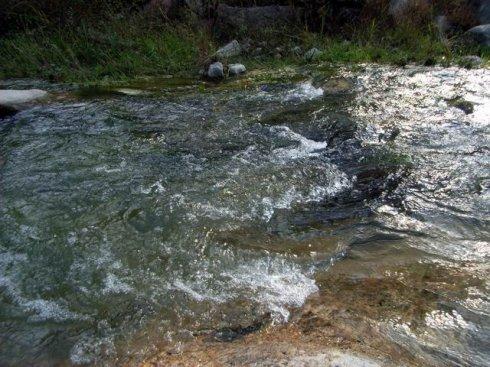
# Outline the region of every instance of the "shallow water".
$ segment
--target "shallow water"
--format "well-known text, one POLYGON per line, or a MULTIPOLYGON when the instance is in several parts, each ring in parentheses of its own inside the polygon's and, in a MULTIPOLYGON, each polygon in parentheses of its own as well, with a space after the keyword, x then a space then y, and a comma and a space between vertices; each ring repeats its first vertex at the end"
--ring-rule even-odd
POLYGON ((140 360, 155 352, 163 344, 186 341, 203 332, 218 331, 220 336, 253 330, 269 320, 275 323, 288 321, 292 309, 301 306, 307 297, 319 289, 315 279, 335 262, 349 261, 358 268, 407 260, 447 267, 466 267, 482 282, 467 285, 464 297, 444 293, 444 301, 425 315, 423 326, 417 327, 392 318, 385 323, 388 337, 437 365, 486 366, 490 336, 488 276, 489 243, 489 173, 490 74, 488 70, 417 68, 398 69, 367 66, 362 70, 341 70, 342 75, 353 80, 353 90, 332 96, 307 80, 236 88, 181 88, 172 95, 167 87, 152 87, 149 93, 62 99, 29 109, 0 122, 0 315, 1 365, 112 364, 140 360), (450 106, 446 100, 458 96, 475 103, 473 115, 450 106))

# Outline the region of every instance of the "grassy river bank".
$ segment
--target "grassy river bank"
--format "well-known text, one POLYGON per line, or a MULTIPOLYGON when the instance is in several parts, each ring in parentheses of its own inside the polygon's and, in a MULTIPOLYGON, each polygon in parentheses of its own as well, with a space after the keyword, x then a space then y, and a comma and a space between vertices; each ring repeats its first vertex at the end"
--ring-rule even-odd
MULTIPOLYGON (((56 82, 97 83, 126 80, 141 76, 155 76, 170 75, 182 77, 196 77, 201 67, 213 56, 215 51, 230 39, 219 38, 205 27, 198 26, 190 20, 173 24, 151 21, 141 14, 125 17, 114 17, 101 21, 83 22, 75 26, 50 27, 8 34, 0 38, 0 78, 39 78, 56 82)), ((374 23, 358 30, 347 38, 342 36, 328 36, 310 32, 299 26, 286 29, 276 28, 264 29, 238 41, 247 43, 247 50, 235 60, 246 65, 248 69, 265 69, 306 64, 303 53, 314 46, 323 52, 316 61, 340 64, 372 62, 402 66, 411 63, 430 65, 438 64, 447 66, 454 64, 465 66, 465 55, 479 55, 486 64, 490 58, 489 48, 466 44, 462 36, 449 39, 442 39, 433 23, 421 29, 409 25, 405 25, 386 30, 378 27, 374 23)))

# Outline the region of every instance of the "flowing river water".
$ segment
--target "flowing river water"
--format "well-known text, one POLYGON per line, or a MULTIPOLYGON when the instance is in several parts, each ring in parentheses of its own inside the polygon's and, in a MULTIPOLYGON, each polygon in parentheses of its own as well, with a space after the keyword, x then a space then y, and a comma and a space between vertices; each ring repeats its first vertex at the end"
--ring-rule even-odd
MULTIPOLYGON (((391 279, 407 288, 416 283, 418 292, 393 305, 376 304, 381 314, 374 318, 388 339, 433 366, 487 366, 490 360, 489 222, 490 218, 489 138, 490 128, 490 70, 478 69, 408 67, 403 69, 368 65, 338 71, 342 78, 330 79, 306 73, 300 78, 249 84, 242 81, 214 87, 153 85, 138 93, 68 97, 62 86, 48 86, 58 97, 0 121, 0 364, 44 366, 78 364, 119 365, 143 360, 167 344, 188 342, 200 334, 214 333, 224 340, 259 329, 264 324, 282 324, 313 295, 366 279, 391 279), (459 97, 473 104, 473 112, 467 114, 452 104, 459 97), (405 311, 418 307, 407 319, 405 311)), ((369 292, 376 295, 393 291, 371 283, 347 290, 352 304, 369 292)), ((5 87, 31 86, 29 81, 3 82, 5 87)), ((343 301, 336 297, 324 297, 323 304, 343 301)))

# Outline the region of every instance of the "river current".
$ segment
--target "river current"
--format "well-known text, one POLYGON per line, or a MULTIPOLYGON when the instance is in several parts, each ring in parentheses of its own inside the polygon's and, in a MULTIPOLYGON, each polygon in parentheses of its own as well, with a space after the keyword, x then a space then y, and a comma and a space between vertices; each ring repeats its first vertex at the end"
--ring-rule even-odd
MULTIPOLYGON (((466 268, 475 281, 463 284, 463 292, 441 294, 436 308, 424 314, 421 325, 415 326, 398 319, 385 319, 387 337, 426 359, 431 365, 486 366, 490 359, 489 223, 490 193, 489 188, 490 70, 478 69, 408 67, 404 69, 370 65, 338 71, 350 88, 331 90, 320 77, 305 74, 300 80, 200 88, 193 84, 182 88, 158 83, 138 92, 69 97, 63 86, 45 86, 59 97, 0 121, 0 365, 115 365, 144 359, 168 343, 184 342, 202 333, 252 330, 265 323, 284 323, 320 286, 315 279, 334 265, 348 260, 353 267, 372 268, 385 264, 423 263, 445 268, 466 268), (451 102, 460 98, 472 103, 473 112, 467 114, 451 102)), ((29 81, 7 81, 2 87, 31 86, 29 81)))

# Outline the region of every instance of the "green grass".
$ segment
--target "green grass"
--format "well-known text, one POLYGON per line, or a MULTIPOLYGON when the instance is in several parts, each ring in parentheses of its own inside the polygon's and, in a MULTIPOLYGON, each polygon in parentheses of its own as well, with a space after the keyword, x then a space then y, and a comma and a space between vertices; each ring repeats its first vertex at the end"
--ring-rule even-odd
POLYGON ((372 62, 389 64, 404 65, 411 62, 425 65, 458 63, 461 57, 467 55, 479 55, 488 61, 490 57, 488 48, 484 49, 465 41, 463 36, 454 37, 453 39, 443 40, 431 25, 421 29, 407 25, 387 30, 380 29, 373 25, 366 29, 356 32, 350 40, 334 39, 328 39, 316 37, 309 41, 324 51, 321 60, 336 63, 351 63, 372 62))
MULTIPOLYGON (((178 25, 153 24, 138 16, 130 18, 115 18, 103 24, 82 24, 76 28, 50 29, 28 33, 18 33, 0 40, 0 78, 30 77, 67 82, 97 82, 125 80, 144 75, 150 76, 159 75, 195 76, 205 59, 215 51, 217 43, 208 32, 200 31, 198 27, 182 23, 178 25)), ((468 45, 456 38, 444 43, 430 25, 424 29, 404 26, 387 31, 373 25, 352 35, 349 40, 338 38, 330 38, 296 29, 287 31, 267 29, 260 35, 251 35, 257 40, 267 41, 269 53, 259 57, 245 55, 235 60, 245 63, 248 69, 278 69, 287 66, 299 66, 306 63, 302 57, 287 54, 277 60, 274 55, 275 46, 287 50, 298 44, 305 50, 315 45, 324 52, 317 62, 338 63, 355 63, 372 62, 402 65, 411 62, 429 65, 436 63, 448 64, 452 62, 458 63, 462 55, 475 54, 482 56, 487 63, 490 58, 490 50, 468 45)))
POLYGON ((148 27, 138 22, 127 22, 120 20, 96 27, 83 25, 73 29, 52 30, 29 34, 17 34, 0 40, 0 77, 38 77, 53 80, 75 82, 123 79, 143 75, 187 74, 197 68, 199 60, 213 47, 206 33, 190 32, 184 27, 148 27))

